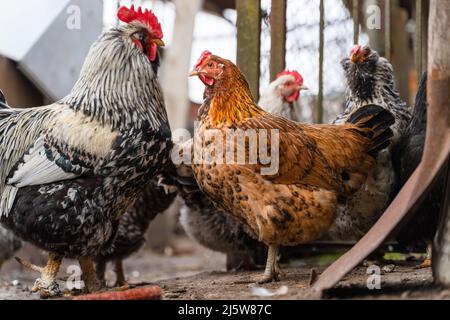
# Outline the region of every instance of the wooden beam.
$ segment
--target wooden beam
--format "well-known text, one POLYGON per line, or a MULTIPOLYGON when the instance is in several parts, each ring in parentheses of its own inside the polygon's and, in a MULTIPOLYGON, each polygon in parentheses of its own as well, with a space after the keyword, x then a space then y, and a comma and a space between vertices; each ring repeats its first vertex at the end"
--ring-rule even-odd
POLYGON ((260 58, 260 44, 261 22, 261 15, 260 0, 236 0, 237 18, 237 64, 246 77, 249 83, 251 91, 255 100, 258 101, 259 97, 260 58))
POLYGON ((385 58, 389 60, 391 60, 392 48, 392 30, 391 26, 392 12, 392 5, 391 0, 385 0, 385 58))
POLYGON ((353 28, 354 34, 353 41, 355 45, 359 43, 359 28, 360 24, 359 13, 359 0, 353 0, 352 7, 353 24, 354 24, 353 28))
MULTIPOLYGON (((427 138, 438 148, 442 148, 444 138, 450 139, 450 95, 449 91, 450 85, 450 45, 449 47, 450 37, 448 31, 450 27, 450 1, 444 1, 430 0, 428 60, 428 100, 429 106, 428 117, 436 118, 436 125, 431 126, 427 132, 427 138)), ((436 283, 446 287, 450 287, 450 183, 447 183, 446 191, 446 199, 443 205, 443 214, 440 220, 440 224, 437 237, 434 242, 433 255, 433 273, 436 283)))
POLYGON ((422 29, 424 24, 422 10, 423 12, 423 0, 416 0, 416 6, 415 4, 416 14, 416 18, 415 16, 416 23, 415 46, 415 66, 416 72, 417 80, 418 82, 420 78, 422 73, 423 68, 422 63, 422 36, 423 34, 422 29))
POLYGON ((286 18, 287 0, 272 0, 271 11, 270 15, 271 35, 271 42, 270 65, 270 79, 271 81, 275 80, 277 74, 285 69, 286 45, 286 18))
POLYGON ((319 10, 320 10, 319 41, 319 88, 318 99, 317 110, 316 123, 323 123, 323 111, 324 89, 323 81, 324 65, 323 67, 324 61, 324 39, 325 19, 324 0, 320 0, 320 5, 319 10))

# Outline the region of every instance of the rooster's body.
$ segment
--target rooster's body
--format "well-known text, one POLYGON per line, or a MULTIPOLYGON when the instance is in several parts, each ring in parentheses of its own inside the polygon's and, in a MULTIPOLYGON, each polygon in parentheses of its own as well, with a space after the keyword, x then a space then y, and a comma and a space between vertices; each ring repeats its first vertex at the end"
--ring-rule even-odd
POLYGON ((334 219, 336 207, 340 198, 352 194, 364 181, 368 172, 374 164, 376 155, 389 144, 389 139, 392 134, 389 127, 393 119, 388 112, 377 106, 369 106, 353 114, 345 126, 321 125, 303 125, 265 112, 253 102, 246 79, 235 65, 229 61, 205 52, 199 61, 194 72, 207 86, 210 93, 199 111, 199 127, 194 138, 193 167, 195 177, 201 188, 217 207, 246 224, 253 237, 269 247, 266 271, 261 282, 271 281, 278 276, 277 255, 279 245, 295 245, 309 242, 318 238, 328 230, 334 219), (267 132, 266 146, 259 147, 278 155, 279 167, 273 171, 259 161, 253 164, 248 161, 251 150, 244 140, 231 147, 227 135, 232 134, 237 128, 254 135, 261 141, 267 132), (215 149, 218 142, 238 156, 244 156, 245 163, 231 163, 215 149), (206 156, 203 160, 195 158, 198 152, 206 156), (239 149, 245 150, 245 155, 237 153, 239 149), (272 136, 274 130, 278 136, 272 136))
POLYGON ((51 253, 50 258, 35 286, 43 295, 60 294, 55 278, 63 257, 78 258, 87 290, 92 291, 99 288, 93 268, 92 258, 109 249, 117 233, 120 217, 140 196, 147 182, 164 169, 169 160, 171 145, 171 136, 161 91, 156 72, 158 65, 155 42, 161 42, 162 33, 155 17, 151 12, 143 13, 121 7, 120 13, 127 18, 133 17, 127 25, 105 32, 92 46, 81 72, 80 77, 69 95, 53 105, 10 112, 9 116, 0 122, 0 160, 2 164, 0 171, 0 221, 21 238, 51 253))
POLYGON ((336 219, 331 228, 326 234, 326 238, 343 241, 357 241, 368 231, 379 218, 389 204, 395 190, 397 181, 391 158, 391 148, 399 141, 410 121, 410 112, 406 104, 402 101, 398 92, 395 87, 392 67, 390 63, 368 47, 363 48, 358 46, 353 49, 351 57, 346 59, 342 62, 348 84, 346 106, 345 111, 335 120, 333 124, 344 124, 352 113, 367 105, 376 104, 386 109, 394 116, 395 122, 392 126, 393 135, 391 147, 379 153, 375 167, 368 176, 366 181, 356 193, 338 206, 336 219))

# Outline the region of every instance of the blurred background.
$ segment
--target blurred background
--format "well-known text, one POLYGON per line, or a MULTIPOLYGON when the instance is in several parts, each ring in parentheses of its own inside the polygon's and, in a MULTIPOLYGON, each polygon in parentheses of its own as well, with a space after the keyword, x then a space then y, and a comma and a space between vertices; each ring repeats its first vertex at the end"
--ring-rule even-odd
MULTIPOLYGON (((245 73, 256 97, 282 69, 298 70, 311 90, 302 93, 296 112, 307 122, 329 122, 343 110, 345 83, 340 61, 348 55, 354 43, 367 44, 391 60, 394 66, 398 88, 403 99, 411 105, 417 88, 418 77, 426 63, 426 22, 427 10, 426 1, 418 0, 169 0, 38 0, 1 0, 0 8, 0 87, 4 92, 10 105, 16 107, 29 107, 47 104, 62 98, 68 93, 77 79, 84 59, 91 45, 103 30, 119 25, 116 12, 121 5, 134 5, 152 9, 158 17, 163 29, 166 46, 162 52, 163 60, 160 75, 172 129, 190 126, 202 101, 203 85, 198 79, 188 78, 188 74, 203 50, 207 50, 236 62, 245 73), (369 20, 376 23, 377 29, 370 28, 369 20)), ((175 243, 173 235, 182 233, 177 225, 178 203, 167 213, 161 216, 150 226, 148 246, 158 252, 170 255, 191 250, 175 243)), ((192 263, 199 269, 225 259, 208 253, 201 259, 184 261, 183 268, 192 263)), ((170 271, 170 261, 161 261, 154 266, 155 270, 162 266, 170 271)), ((22 254, 38 262, 31 249, 22 254)))

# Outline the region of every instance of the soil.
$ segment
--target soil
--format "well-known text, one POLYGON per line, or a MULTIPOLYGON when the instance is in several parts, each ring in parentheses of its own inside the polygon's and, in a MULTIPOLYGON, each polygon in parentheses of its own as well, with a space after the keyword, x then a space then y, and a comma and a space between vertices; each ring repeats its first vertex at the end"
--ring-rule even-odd
MULTIPOLYGON (((255 285, 253 281, 262 271, 247 271, 225 272, 225 255, 207 250, 188 239, 180 236, 171 247, 159 253, 148 248, 144 248, 125 261, 125 269, 129 283, 137 285, 156 284, 161 286, 164 292, 164 299, 314 299, 319 298, 308 289, 312 268, 319 273, 327 266, 310 260, 295 260, 282 265, 282 281, 263 285, 255 285)), ((441 290, 433 286, 431 269, 418 269, 403 263, 403 265, 380 265, 381 273, 380 289, 369 290, 367 286, 368 276, 366 266, 359 266, 332 290, 324 295, 321 299, 450 299, 450 291, 441 290)), ((30 292, 32 286, 37 274, 23 268, 14 259, 4 265, 0 272, 0 299, 39 299, 38 295, 30 292)), ((26 246, 16 255, 42 265, 45 263, 45 254, 26 246)), ((70 265, 77 265, 76 261, 66 260, 62 267, 61 277, 65 277, 64 273, 70 265)), ((109 270, 107 275, 110 285, 114 280, 114 274, 109 270)))

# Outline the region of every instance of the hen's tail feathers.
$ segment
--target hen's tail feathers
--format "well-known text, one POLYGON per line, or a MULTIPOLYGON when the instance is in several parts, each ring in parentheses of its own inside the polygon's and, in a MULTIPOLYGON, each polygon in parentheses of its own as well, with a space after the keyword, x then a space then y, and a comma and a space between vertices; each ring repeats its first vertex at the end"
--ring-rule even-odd
POLYGON ((410 124, 409 123, 408 133, 412 135, 425 134, 427 122, 427 73, 424 73, 421 78, 421 79, 416 97, 415 104, 410 124))
POLYGON ((352 113, 347 122, 354 124, 361 129, 360 133, 370 138, 371 142, 368 149, 368 154, 375 158, 381 150, 387 148, 390 144, 390 139, 394 136, 390 126, 395 123, 395 118, 390 112, 380 106, 374 104, 370 104, 359 109, 352 113))

